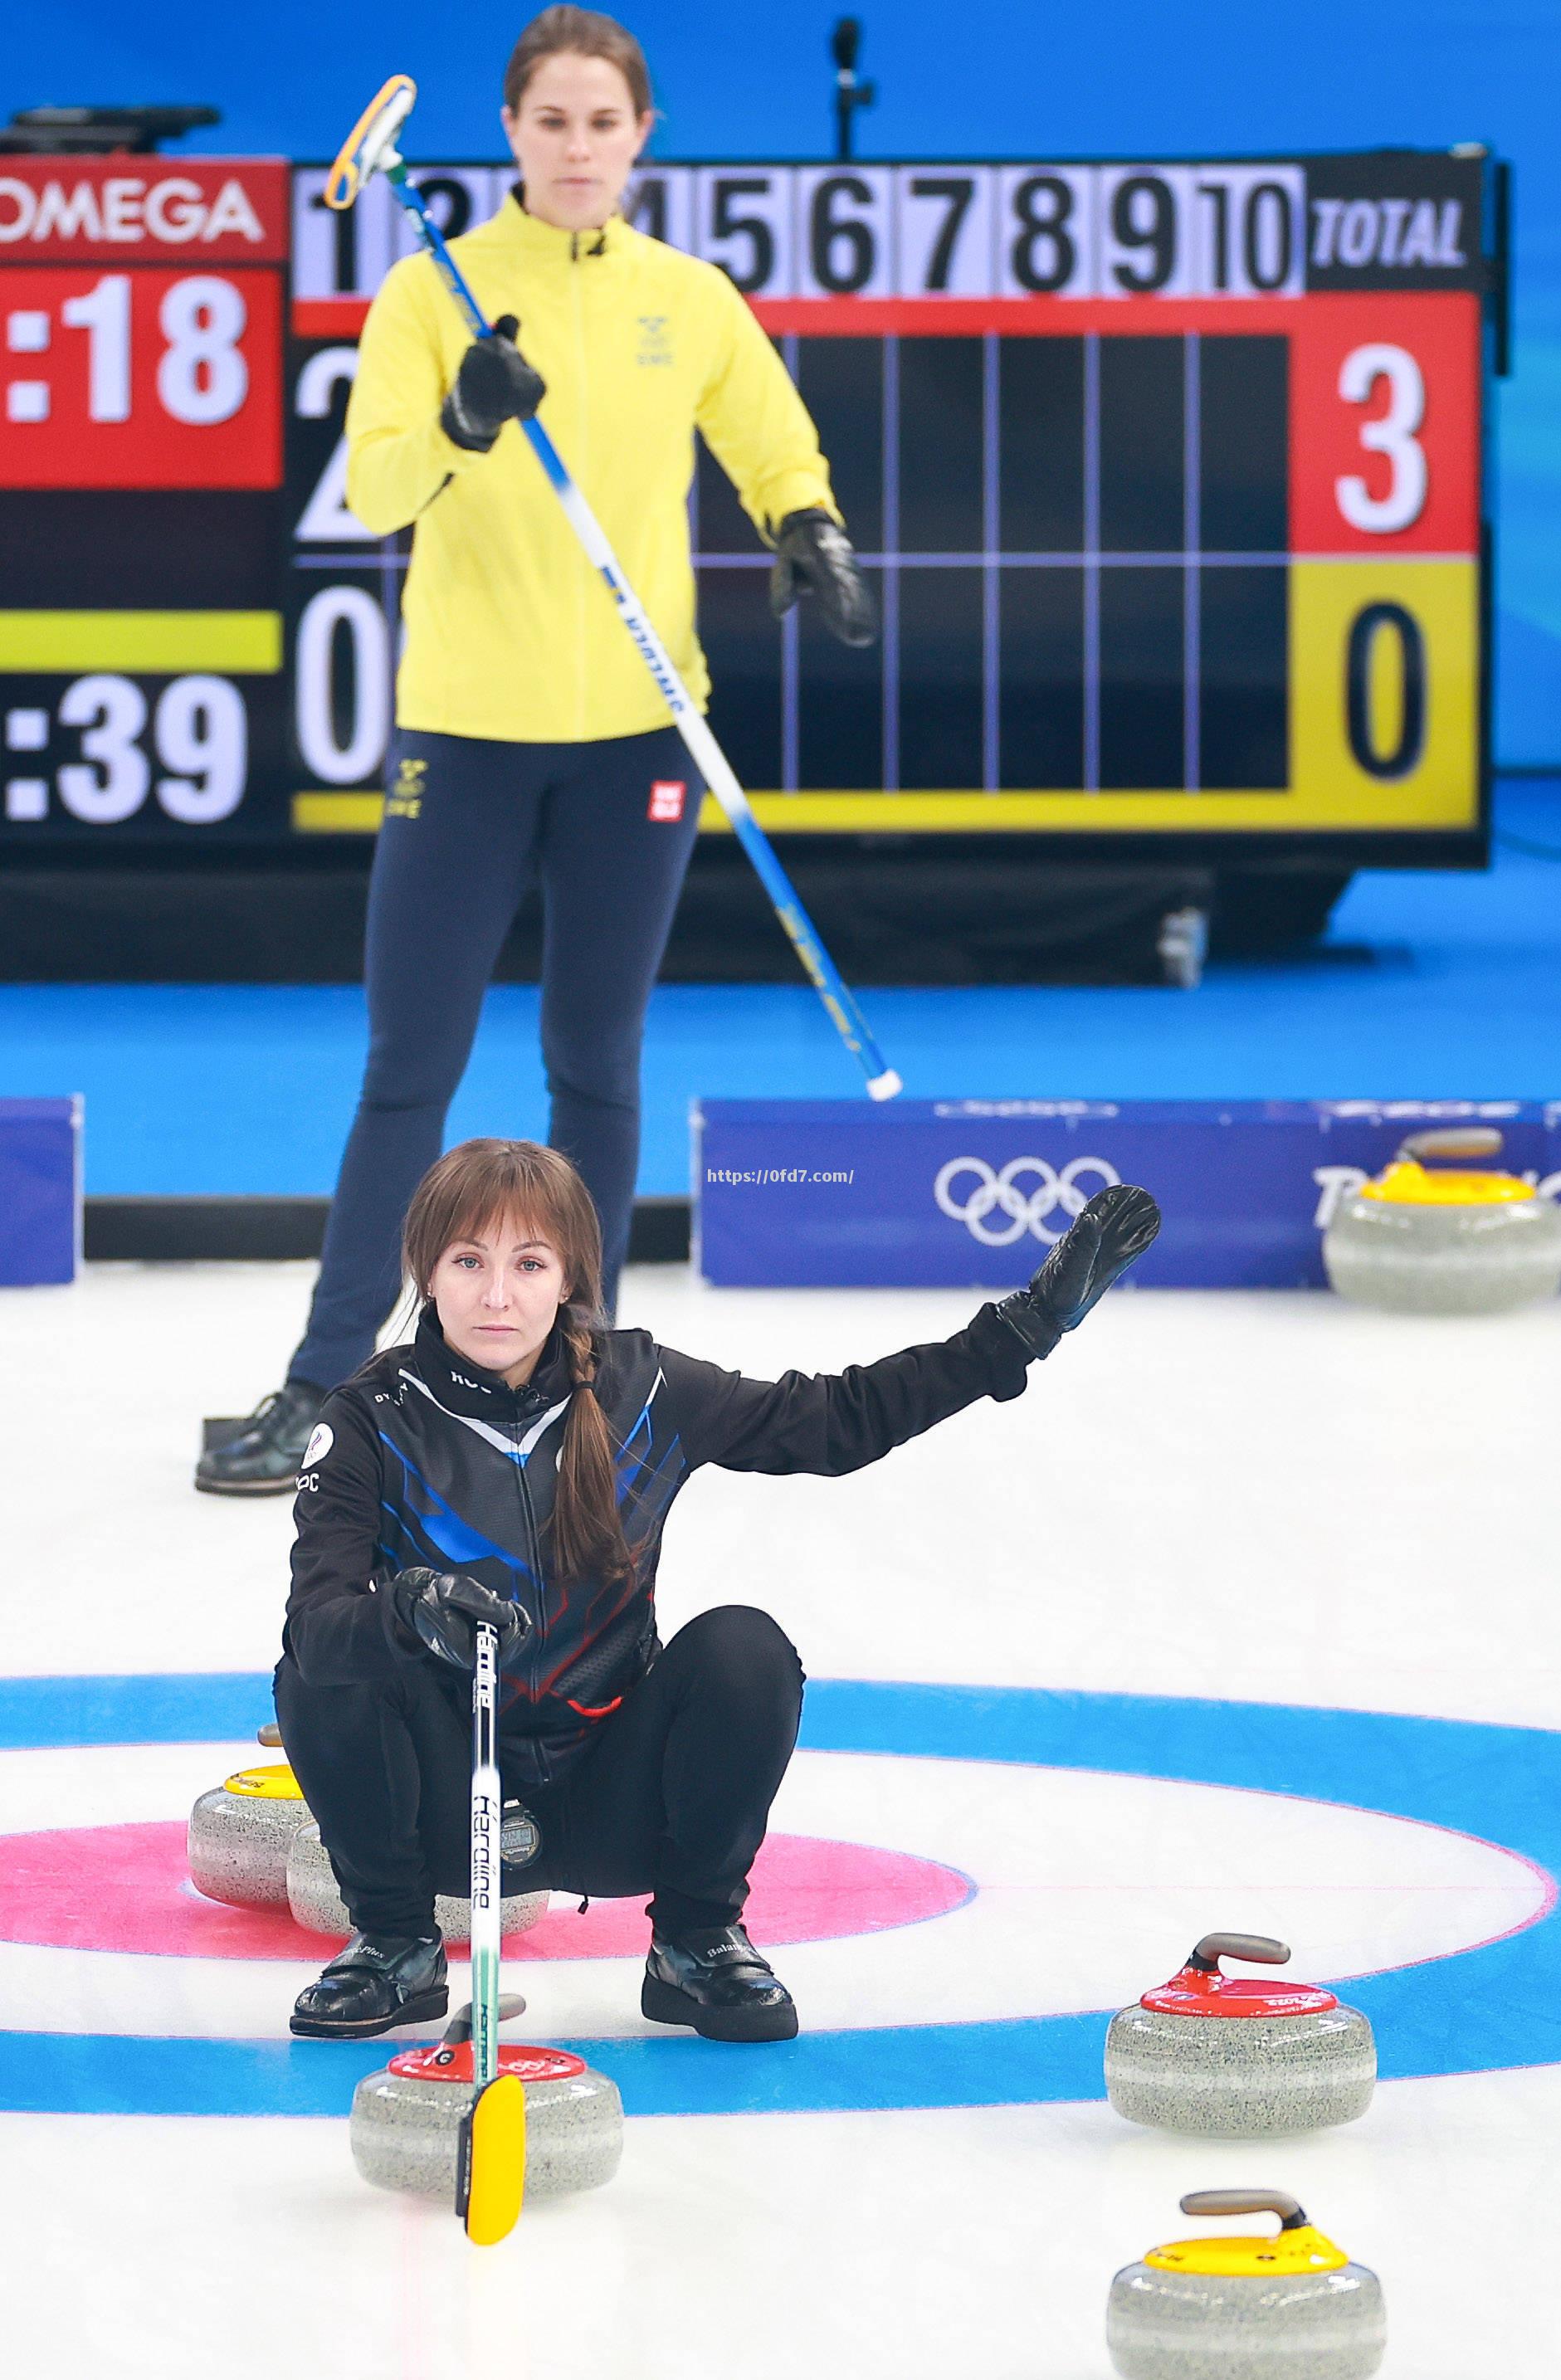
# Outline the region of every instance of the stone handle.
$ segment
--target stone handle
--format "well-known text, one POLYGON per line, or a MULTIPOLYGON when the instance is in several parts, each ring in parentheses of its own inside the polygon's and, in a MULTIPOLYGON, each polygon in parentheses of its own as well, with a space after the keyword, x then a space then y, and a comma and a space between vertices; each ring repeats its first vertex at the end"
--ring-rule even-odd
POLYGON ((256 1741, 260 1745, 270 1748, 280 1748, 282 1744, 281 1728, 274 1721, 263 1723, 257 1730, 256 1741))
POLYGON ((1191 2216, 1240 2216, 1272 2212, 1281 2217, 1281 2228, 1297 2228, 1307 2221, 1299 2203, 1290 2194, 1275 2190, 1251 2189, 1228 2189, 1189 2192, 1179 2200, 1181 2213, 1191 2216))
POLYGON ((1406 1137, 1397 1153, 1398 1159, 1439 1159, 1448 1160, 1487 1159, 1499 1155, 1503 1146, 1502 1132, 1493 1127, 1450 1127, 1426 1130, 1406 1137))
POLYGON ((1222 1956, 1259 1963, 1283 1964, 1290 1961, 1290 1948, 1275 1938, 1234 1933, 1211 1933, 1201 1939, 1188 1958, 1188 1965, 1202 1972, 1214 1972, 1222 1956))
MULTIPOLYGON (((464 2043, 472 2037, 472 2013, 470 2002, 462 2006, 450 2020, 442 2039, 446 2044, 464 2043)), ((498 2021, 502 2023, 524 2013, 527 2004, 523 1997, 517 1995, 502 1995, 498 2003, 498 2021)))

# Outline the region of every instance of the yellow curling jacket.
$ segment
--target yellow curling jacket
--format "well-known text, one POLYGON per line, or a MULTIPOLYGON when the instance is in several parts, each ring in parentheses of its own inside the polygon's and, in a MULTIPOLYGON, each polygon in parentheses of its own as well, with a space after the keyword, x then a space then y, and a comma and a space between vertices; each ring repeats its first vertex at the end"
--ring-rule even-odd
MULTIPOLYGON (((437 419, 470 335, 430 259, 420 253, 395 265, 369 310, 348 419, 348 502, 366 528, 382 534, 416 523, 404 598, 406 641, 397 684, 396 720, 407 728, 527 743, 588 741, 655 730, 670 717, 518 423, 506 422, 487 455, 465 451, 446 438, 437 419)), ((513 197, 496 216, 450 245, 487 320, 518 314, 519 346, 548 384, 539 417, 584 493, 696 700, 706 698, 709 677, 697 638, 686 504, 697 424, 762 533, 799 507, 834 504, 814 427, 780 359, 738 292, 723 273, 612 220, 604 230, 569 234, 528 215, 513 197)))

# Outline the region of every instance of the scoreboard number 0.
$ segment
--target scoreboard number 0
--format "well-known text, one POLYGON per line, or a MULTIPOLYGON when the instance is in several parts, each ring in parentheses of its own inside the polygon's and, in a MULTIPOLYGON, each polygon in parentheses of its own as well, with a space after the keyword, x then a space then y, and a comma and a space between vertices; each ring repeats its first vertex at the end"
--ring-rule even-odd
POLYGON ((1346 655, 1346 721, 1350 751, 1360 769, 1378 781, 1393 781, 1412 773, 1422 758, 1425 742, 1427 698, 1426 644, 1420 623, 1402 602, 1378 600, 1360 608, 1350 625, 1346 655), (1385 742, 1379 737, 1376 713, 1381 706, 1373 698, 1389 642, 1396 648, 1398 690, 1396 732, 1385 742))
POLYGON ((299 617, 295 653, 295 727, 299 749, 311 772, 325 786, 355 785, 379 767, 388 744, 393 698, 392 635, 382 606, 365 588, 348 583, 325 588, 312 597, 299 617))

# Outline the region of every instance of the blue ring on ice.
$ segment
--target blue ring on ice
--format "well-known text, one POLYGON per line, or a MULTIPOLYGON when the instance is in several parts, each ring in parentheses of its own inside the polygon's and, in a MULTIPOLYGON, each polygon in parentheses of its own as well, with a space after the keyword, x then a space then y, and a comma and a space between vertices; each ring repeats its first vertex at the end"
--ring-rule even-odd
MULTIPOLYGON (((1555 1874, 1561 1866, 1561 1733, 1529 1728, 1349 1710, 1032 1689, 823 1681, 809 1685, 801 1742, 810 1750, 1052 1767, 1201 1782, 1337 1803, 1477 1836, 1555 1874)), ((564 2044, 618 2082, 629 2115, 913 2108, 1101 2099, 1106 2011, 803 2034, 795 2042, 741 2050, 684 2035, 651 2040, 570 2040, 564 2044)), ((344 2116, 358 2079, 384 2063, 387 2046, 0 2031, 0 2110, 109 2114, 344 2116)), ((1384 2078, 1426 2077, 1561 2061, 1561 1911, 1554 1906, 1531 1925, 1487 1945, 1359 1979, 1348 1994, 1376 2028, 1384 2078)), ((0 1681, 0 1748, 125 1744, 245 1737, 269 1702, 268 1675, 186 1675, 0 1681)))

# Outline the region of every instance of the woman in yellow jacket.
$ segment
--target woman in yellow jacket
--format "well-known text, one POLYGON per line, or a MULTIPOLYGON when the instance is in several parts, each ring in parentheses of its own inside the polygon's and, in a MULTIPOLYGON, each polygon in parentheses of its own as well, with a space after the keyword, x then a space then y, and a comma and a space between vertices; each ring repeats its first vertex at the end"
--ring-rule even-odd
POLYGON ((379 533, 414 523, 392 771, 371 883, 365 956, 372 1049, 341 1169, 308 1327, 283 1387, 197 1469, 197 1486, 220 1494, 289 1490, 324 1395, 363 1364, 398 1293, 400 1227, 411 1190, 435 1160, 500 946, 530 880, 540 880, 544 913, 541 1030, 551 1099, 551 1141, 579 1168, 601 1215, 609 1311, 627 1245, 638 1157, 642 1021, 696 833, 702 786, 603 583, 585 558, 518 424, 540 412, 696 698, 709 687, 697 637, 686 507, 698 430, 776 555, 771 600, 777 615, 810 593, 825 625, 849 644, 872 641, 874 613, 837 516, 812 422, 770 342, 725 273, 634 231, 617 210, 653 118, 645 61, 635 40, 608 16, 555 6, 527 28, 506 71, 504 124, 522 177, 497 215, 451 245, 494 334, 473 344, 425 254, 397 263, 369 310, 348 419, 348 503, 379 533))

